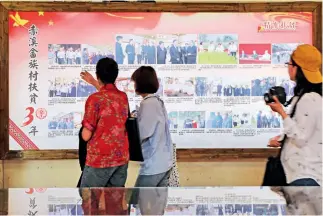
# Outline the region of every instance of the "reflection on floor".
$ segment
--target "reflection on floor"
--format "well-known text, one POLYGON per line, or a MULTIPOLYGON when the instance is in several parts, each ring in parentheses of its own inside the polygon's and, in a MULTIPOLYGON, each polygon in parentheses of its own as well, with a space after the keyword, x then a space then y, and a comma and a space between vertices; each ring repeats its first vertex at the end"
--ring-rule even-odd
POLYGON ((289 215, 291 210, 294 214, 311 212, 311 214, 317 214, 317 212, 322 212, 322 205, 317 205, 322 199, 322 194, 320 188, 303 188, 299 187, 295 188, 243 187, 204 187, 202 188, 139 188, 135 189, 129 188, 94 188, 81 190, 73 188, 47 188, 9 189, 9 199, 8 214, 13 215, 122 215, 211 215, 289 215), (289 205, 287 206, 283 193, 287 198, 289 205), (311 199, 307 195, 311 194, 311 199))

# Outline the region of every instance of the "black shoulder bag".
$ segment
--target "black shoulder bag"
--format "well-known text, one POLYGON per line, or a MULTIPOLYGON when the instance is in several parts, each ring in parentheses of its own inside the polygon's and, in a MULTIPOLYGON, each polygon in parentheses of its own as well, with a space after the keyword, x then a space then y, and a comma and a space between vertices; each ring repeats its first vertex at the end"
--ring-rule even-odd
POLYGON ((84 141, 82 137, 83 126, 82 126, 79 132, 79 151, 78 149, 79 162, 81 169, 82 172, 78 182, 77 187, 80 187, 82 177, 84 168, 85 167, 87 152, 87 143, 89 142, 84 141))
POLYGON ((131 117, 130 111, 130 107, 128 105, 128 118, 126 122, 126 128, 128 136, 129 145, 129 149, 130 161, 132 161, 143 162, 144 160, 142 152, 141 140, 140 137, 139 128, 137 120, 137 118, 131 117))
MULTIPOLYGON (((287 181, 284 169, 281 162, 281 154, 287 137, 286 134, 281 142, 281 147, 277 156, 275 157, 272 156, 268 158, 267 162, 264 176, 262 186, 287 186, 287 181)), ((296 106, 303 94, 301 94, 297 100, 297 101, 294 106, 290 115, 291 119, 293 117, 296 111, 296 106)))

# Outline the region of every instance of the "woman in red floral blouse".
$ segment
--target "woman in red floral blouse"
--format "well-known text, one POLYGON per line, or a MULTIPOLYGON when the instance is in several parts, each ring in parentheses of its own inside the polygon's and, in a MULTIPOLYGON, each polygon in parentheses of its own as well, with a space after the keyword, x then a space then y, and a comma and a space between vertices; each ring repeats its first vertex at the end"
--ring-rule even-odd
POLYGON ((99 91, 89 96, 86 102, 84 118, 82 124, 83 125, 82 138, 86 141, 88 141, 87 148, 86 166, 85 166, 81 182, 81 187, 124 187, 126 181, 129 157, 129 147, 127 134, 125 126, 128 115, 128 101, 126 93, 118 90, 114 84, 118 74, 118 65, 113 59, 107 58, 103 58, 96 64, 96 73, 99 85, 102 86, 99 91))

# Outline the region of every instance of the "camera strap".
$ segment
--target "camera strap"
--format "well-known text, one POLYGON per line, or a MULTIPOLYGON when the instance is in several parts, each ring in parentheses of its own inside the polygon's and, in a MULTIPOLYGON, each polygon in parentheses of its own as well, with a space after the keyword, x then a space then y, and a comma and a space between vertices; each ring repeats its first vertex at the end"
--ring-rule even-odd
MULTIPOLYGON (((296 102, 292 109, 292 111, 289 116, 291 118, 293 118, 294 114, 295 116, 297 105, 301 98, 305 93, 302 93, 305 91, 301 91, 299 95, 295 96, 294 96, 285 104, 290 103, 287 106, 293 101, 295 97, 298 97, 296 102)), ((278 154, 279 159, 280 158, 285 142, 287 138, 287 136, 285 133, 283 140, 281 142, 281 146, 280 150, 278 154)))
POLYGON ((286 101, 283 105, 285 107, 289 106, 292 102, 295 96, 293 96, 290 100, 286 101))

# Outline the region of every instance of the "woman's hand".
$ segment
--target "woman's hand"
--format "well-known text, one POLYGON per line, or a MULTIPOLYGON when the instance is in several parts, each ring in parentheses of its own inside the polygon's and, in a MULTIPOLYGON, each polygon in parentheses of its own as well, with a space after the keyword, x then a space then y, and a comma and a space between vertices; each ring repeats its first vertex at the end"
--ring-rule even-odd
POLYGON ((272 138, 269 140, 269 142, 267 146, 270 147, 276 147, 276 148, 281 146, 281 143, 277 140, 279 140, 280 136, 276 136, 272 138))
POLYGON ((277 97, 275 96, 273 96, 274 102, 272 103, 267 103, 267 104, 272 110, 273 111, 279 113, 282 117, 284 120, 287 116, 287 114, 286 114, 282 105, 279 101, 277 97))
POLYGON ((137 111, 132 111, 130 115, 132 118, 137 118, 137 111))
POLYGON ((83 80, 92 85, 94 85, 97 81, 95 79, 89 72, 85 71, 83 73, 82 71, 80 75, 82 79, 83 80))
POLYGON ((85 71, 83 72, 81 72, 80 77, 89 84, 92 85, 99 91, 102 86, 100 84, 89 72, 85 71))

